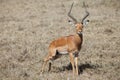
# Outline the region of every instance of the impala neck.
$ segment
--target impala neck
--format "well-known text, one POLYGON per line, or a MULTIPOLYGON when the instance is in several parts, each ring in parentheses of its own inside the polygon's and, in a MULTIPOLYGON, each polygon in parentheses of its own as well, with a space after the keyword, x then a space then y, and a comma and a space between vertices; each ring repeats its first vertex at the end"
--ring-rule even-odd
POLYGON ((82 34, 77 33, 74 35, 78 38, 76 39, 83 41, 83 34, 81 33, 82 34))
POLYGON ((80 34, 76 33, 75 36, 76 43, 78 48, 78 52, 81 48, 81 45, 83 41, 83 34, 80 34))

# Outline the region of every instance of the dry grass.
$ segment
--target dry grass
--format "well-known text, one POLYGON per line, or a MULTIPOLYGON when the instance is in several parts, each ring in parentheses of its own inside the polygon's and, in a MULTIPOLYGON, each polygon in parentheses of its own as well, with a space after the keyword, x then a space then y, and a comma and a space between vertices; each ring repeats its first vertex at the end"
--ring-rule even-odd
MULTIPOLYGON (((73 80, 71 67, 69 64, 69 58, 68 56, 64 56, 54 62, 51 72, 47 72, 47 67, 45 73, 40 75, 36 73, 40 72, 42 61, 43 59, 46 55, 48 51, 47 48, 50 42, 55 39, 61 36, 66 36, 74 33, 75 29, 74 27, 68 27, 70 26, 67 21, 68 20, 67 13, 72 1, 66 0, 26 0, 28 1, 22 0, 0 0, 0 80, 73 80)), ((78 80, 120 80, 120 1, 118 0, 85 0, 85 1, 88 5, 88 9, 90 13, 90 17, 89 18, 91 22, 89 23, 87 27, 84 28, 84 41, 82 49, 79 55, 79 67, 80 75, 75 79, 78 80)), ((75 6, 72 13, 80 21, 84 14, 84 9, 82 5, 83 0, 75 0, 75 6)))

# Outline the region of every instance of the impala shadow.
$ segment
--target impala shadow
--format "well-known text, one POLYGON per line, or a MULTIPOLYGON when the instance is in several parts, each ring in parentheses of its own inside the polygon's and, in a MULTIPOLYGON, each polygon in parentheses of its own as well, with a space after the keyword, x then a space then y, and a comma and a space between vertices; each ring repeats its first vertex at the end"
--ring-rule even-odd
MULTIPOLYGON (((79 72, 78 70, 79 74, 82 74, 83 73, 85 69, 96 69, 98 67, 96 65, 88 64, 90 63, 86 63, 84 64, 78 65, 79 72)), ((70 62, 67 66, 62 66, 62 69, 59 71, 62 71, 69 70, 67 71, 72 70, 72 66, 70 62)))

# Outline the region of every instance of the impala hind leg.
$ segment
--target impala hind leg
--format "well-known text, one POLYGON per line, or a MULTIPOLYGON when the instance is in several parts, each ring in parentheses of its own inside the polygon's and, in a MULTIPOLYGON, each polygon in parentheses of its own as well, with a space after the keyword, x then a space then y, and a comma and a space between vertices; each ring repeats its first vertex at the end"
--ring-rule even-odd
POLYGON ((42 74, 46 65, 49 60, 50 59, 44 59, 44 60, 42 67, 41 72, 42 74))
POLYGON ((42 74, 44 70, 46 66, 46 65, 51 58, 49 54, 48 54, 46 58, 44 58, 44 61, 42 67, 41 72, 42 74))
POLYGON ((52 62, 55 55, 52 54, 51 56, 51 53, 49 53, 46 58, 45 57, 42 67, 41 72, 42 74, 44 70, 46 66, 46 65, 48 62, 49 61, 50 61, 49 64, 49 70, 47 71, 50 71, 51 70, 51 60, 52 62))

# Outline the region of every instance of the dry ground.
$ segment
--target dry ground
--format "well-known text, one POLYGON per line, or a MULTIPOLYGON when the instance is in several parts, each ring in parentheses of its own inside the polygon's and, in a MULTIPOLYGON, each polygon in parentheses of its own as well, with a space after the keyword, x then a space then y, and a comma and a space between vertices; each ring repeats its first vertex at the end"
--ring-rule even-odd
MULTIPOLYGON (((47 68, 46 66, 46 71, 42 74, 36 74, 40 72, 40 71, 43 58, 45 57, 48 51, 48 46, 51 41, 61 36, 66 36, 70 34, 74 34, 75 30, 75 28, 68 23, 68 18, 67 13, 73 0, 0 0, 0 80, 73 80, 72 73, 72 71, 69 64, 69 58, 68 56, 64 56, 53 63, 53 66, 51 72, 47 72, 47 68)), ((84 28, 84 39, 83 46, 80 52, 79 57, 79 67, 80 75, 75 79, 78 80, 120 80, 120 0, 75 0, 75 6, 74 6, 72 14, 80 21, 81 19, 84 15, 84 9, 81 2, 85 1, 88 5, 88 9, 90 13, 90 14, 89 18, 90 22, 87 27, 84 28)))

